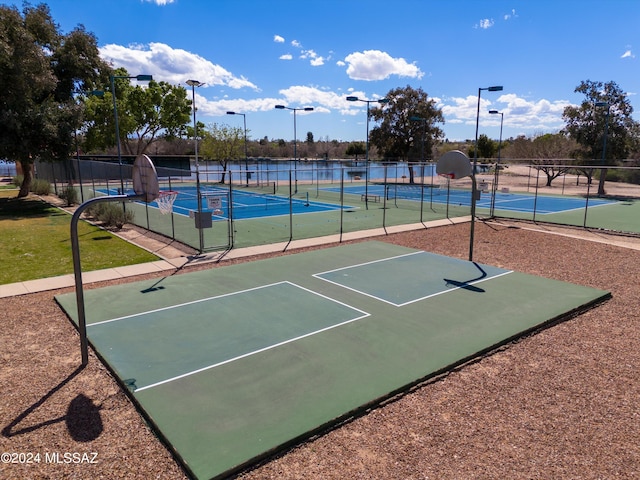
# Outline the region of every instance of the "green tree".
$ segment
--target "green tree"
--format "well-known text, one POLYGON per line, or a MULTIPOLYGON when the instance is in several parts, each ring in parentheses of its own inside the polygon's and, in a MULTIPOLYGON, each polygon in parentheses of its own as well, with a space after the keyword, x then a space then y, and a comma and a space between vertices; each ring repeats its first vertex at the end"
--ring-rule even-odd
MULTIPOLYGON (((429 99, 427 93, 420 88, 416 89, 409 86, 390 90, 385 96, 389 103, 370 108, 370 117, 380 123, 370 131, 370 141, 386 157, 394 157, 404 160, 409 160, 410 152, 419 152, 424 147, 424 152, 431 152, 436 142, 444 136, 443 132, 436 124, 444 124, 444 118, 441 110, 436 107, 436 103, 433 99, 429 99), (413 121, 412 117, 421 119, 421 121, 413 121)), ((413 169, 410 164, 410 183, 414 181, 413 169)))
POLYGON ((355 158, 356 163, 358 159, 358 155, 362 155, 366 154, 366 148, 364 143, 362 142, 352 142, 354 143, 350 143, 345 152, 345 154, 349 156, 353 155, 356 157, 355 158))
MULTIPOLYGON (((150 81, 147 86, 133 85, 128 78, 115 78, 114 82, 121 144, 123 151, 129 154, 139 155, 146 152, 152 144, 160 138, 171 139, 188 133, 187 125, 190 120, 191 102, 184 87, 171 85, 165 82, 150 81)), ((88 123, 86 138, 86 150, 103 149, 116 145, 114 116, 110 82, 103 84, 105 95, 101 97, 90 97, 86 99, 86 119, 88 123)), ((130 76, 125 69, 119 68, 114 73, 115 77, 130 76)))
POLYGON ((79 127, 81 115, 75 96, 82 92, 94 89, 101 79, 107 78, 110 67, 100 59, 96 38, 79 26, 67 34, 61 33, 45 3, 34 7, 25 2, 22 13, 16 7, 0 6, 0 103, 0 156, 21 164, 24 177, 18 196, 23 197, 28 195, 32 180, 32 165, 35 160, 55 161, 67 159, 74 149, 74 134, 79 127))
POLYGON ((244 130, 239 127, 232 127, 228 125, 215 123, 210 125, 203 134, 203 138, 199 150, 203 157, 218 162, 222 168, 223 172, 219 183, 225 183, 226 174, 229 161, 244 158, 244 130))
MULTIPOLYGON (((566 123, 565 131, 575 140, 580 147, 575 154, 584 161, 603 166, 614 165, 616 160, 625 159, 629 153, 635 141, 634 134, 639 126, 632 118, 633 108, 630 103, 625 92, 613 81, 607 83, 587 80, 582 82, 574 91, 578 93, 582 93, 585 97, 580 106, 569 106, 564 109, 563 118, 566 123), (604 148, 605 144, 606 137, 606 153, 604 148)), ((600 178, 598 188, 598 195, 605 195, 604 187, 606 175, 606 167, 600 171, 600 178)))
MULTIPOLYGON (((498 142, 491 139, 485 134, 481 134, 478 138, 477 146, 478 150, 478 158, 482 158, 485 159, 489 158, 493 158, 497 152, 498 146, 498 142)), ((473 150, 470 154, 473 155, 473 150)))

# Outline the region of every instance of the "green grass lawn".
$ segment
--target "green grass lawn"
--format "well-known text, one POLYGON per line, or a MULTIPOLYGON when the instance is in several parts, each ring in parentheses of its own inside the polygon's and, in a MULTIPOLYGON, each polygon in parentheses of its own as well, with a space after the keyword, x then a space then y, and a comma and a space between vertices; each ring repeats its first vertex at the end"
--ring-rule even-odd
MULTIPOLYGON (((0 268, 0 284, 5 284, 73 273, 73 266, 70 236, 71 215, 36 198, 16 199, 17 190, 1 189, 0 194, 0 250, 2 254, 2 268, 0 268)), ((78 231, 83 271, 89 271, 155 261, 158 257, 121 239, 109 232, 82 221, 78 224, 78 231)))

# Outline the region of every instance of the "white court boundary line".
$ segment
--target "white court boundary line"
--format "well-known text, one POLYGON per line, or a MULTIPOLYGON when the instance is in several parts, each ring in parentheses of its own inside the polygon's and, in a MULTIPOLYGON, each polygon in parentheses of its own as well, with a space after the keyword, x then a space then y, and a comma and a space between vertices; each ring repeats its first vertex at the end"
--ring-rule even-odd
POLYGON ((138 314, 125 316, 105 321, 92 324, 93 325, 103 324, 122 320, 148 314, 199 303, 210 300, 215 300, 221 298, 249 292, 278 285, 287 284, 345 307, 356 312, 360 313, 360 315, 336 324, 276 343, 232 358, 191 371, 148 385, 135 389, 134 392, 139 392, 152 388, 212 369, 273 349, 309 337, 358 321, 371 315, 371 314, 348 304, 301 286, 289 281, 282 281, 274 283, 230 293, 207 298, 144 312, 138 314))
POLYGON ((513 271, 506 271, 497 275, 490 276, 459 286, 427 295, 402 303, 396 303, 340 283, 321 277, 321 275, 332 273, 386 261, 419 254, 428 254, 428 252, 420 251, 410 253, 362 263, 317 273, 312 275, 314 277, 340 287, 366 296, 385 303, 398 307, 402 307, 423 300, 462 289, 468 285, 475 285, 483 282, 489 280, 513 273, 513 271))
POLYGON ((205 298, 182 303, 156 309, 150 310, 106 320, 93 323, 86 325, 89 327, 105 324, 128 319, 168 310, 182 307, 204 302, 235 295, 275 286, 281 284, 291 282, 282 281, 242 290, 205 298))

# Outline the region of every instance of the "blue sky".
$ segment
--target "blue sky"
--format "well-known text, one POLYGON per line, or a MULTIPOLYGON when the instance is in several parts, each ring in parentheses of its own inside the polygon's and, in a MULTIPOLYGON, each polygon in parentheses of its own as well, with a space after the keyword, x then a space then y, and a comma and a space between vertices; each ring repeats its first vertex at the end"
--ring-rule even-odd
MULTIPOLYGON (((504 137, 557 132, 563 126, 562 113, 565 106, 579 103, 584 97, 573 92, 582 80, 614 81, 626 92, 635 110, 634 118, 640 121, 640 68, 640 1, 636 0, 366 0, 90 0, 51 0, 47 2, 55 20, 65 33, 80 24, 96 35, 103 58, 133 74, 152 74, 155 79, 183 85, 190 78, 207 84, 195 90, 198 119, 206 124, 219 123, 242 127, 242 117, 225 115, 230 110, 245 113, 250 138, 293 138, 293 119, 291 111, 273 109, 277 103, 297 108, 311 106, 314 112, 297 112, 297 138, 304 139, 310 130, 316 139, 365 140, 366 103, 345 101, 347 95, 377 100, 396 87, 422 88, 442 109, 446 122, 442 129, 451 141, 474 138, 478 88, 502 84, 503 92, 481 92, 480 133, 498 139, 501 115, 488 115, 490 108, 504 112, 504 137)), ((21 7, 22 2, 3 2, 21 7)))

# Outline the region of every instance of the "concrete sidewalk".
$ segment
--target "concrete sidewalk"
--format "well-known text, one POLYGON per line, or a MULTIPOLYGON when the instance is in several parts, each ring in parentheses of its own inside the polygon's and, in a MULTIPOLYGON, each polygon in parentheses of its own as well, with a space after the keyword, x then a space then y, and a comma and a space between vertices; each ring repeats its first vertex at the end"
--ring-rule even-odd
MULTIPOLYGON (((184 256, 173 258, 165 258, 152 262, 141 264, 119 267, 82 273, 83 284, 99 282, 159 272, 170 272, 191 265, 197 265, 269 253, 281 252, 285 250, 293 250, 308 247, 336 243, 340 242, 340 234, 292 241, 287 248, 287 242, 228 250, 223 252, 213 252, 200 255, 184 256)), ((68 274, 60 276, 0 285, 0 298, 15 296, 75 286, 75 278, 73 274, 68 274)), ((416 230, 469 222, 470 216, 457 218, 445 219, 430 222, 396 226, 347 233, 342 233, 342 241, 353 240, 407 231, 416 230)))

